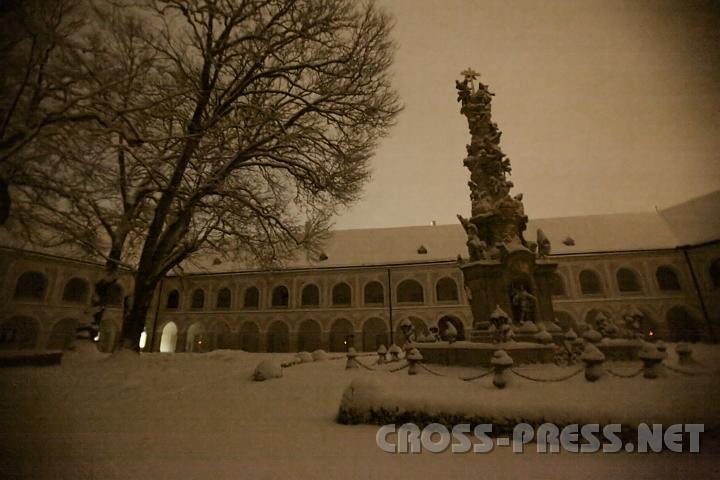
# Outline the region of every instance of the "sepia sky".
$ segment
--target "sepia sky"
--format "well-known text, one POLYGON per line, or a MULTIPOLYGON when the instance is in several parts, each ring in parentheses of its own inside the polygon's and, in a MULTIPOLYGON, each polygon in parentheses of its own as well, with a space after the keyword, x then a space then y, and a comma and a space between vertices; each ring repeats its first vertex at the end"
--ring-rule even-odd
POLYGON ((373 161, 373 175, 362 200, 336 218, 336 229, 355 228, 453 223, 456 213, 469 214, 469 173, 462 164, 469 137, 466 120, 459 112, 454 82, 464 68, 473 67, 494 94, 493 117, 503 132, 501 146, 512 162, 513 194, 523 192, 526 212, 531 218, 644 211, 665 207, 720 188, 720 2, 681 1, 540 0, 378 0, 396 19, 394 36, 399 46, 393 70, 394 79, 405 106, 391 135, 383 140, 373 161))

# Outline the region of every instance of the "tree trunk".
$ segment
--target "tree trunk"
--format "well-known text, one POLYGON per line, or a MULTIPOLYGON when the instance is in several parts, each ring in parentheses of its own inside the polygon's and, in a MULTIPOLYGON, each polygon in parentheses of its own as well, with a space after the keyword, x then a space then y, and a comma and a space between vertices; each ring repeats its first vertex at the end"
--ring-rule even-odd
POLYGON ((9 216, 11 204, 11 198, 9 194, 9 187, 7 183, 4 178, 0 177, 0 225, 4 224, 9 216))
POLYGON ((135 281, 134 292, 129 310, 125 311, 123 318, 122 334, 120 348, 140 352, 139 344, 141 335, 144 329, 147 315, 153 300, 155 290, 157 285, 157 281, 151 281, 139 272, 136 276, 135 281))

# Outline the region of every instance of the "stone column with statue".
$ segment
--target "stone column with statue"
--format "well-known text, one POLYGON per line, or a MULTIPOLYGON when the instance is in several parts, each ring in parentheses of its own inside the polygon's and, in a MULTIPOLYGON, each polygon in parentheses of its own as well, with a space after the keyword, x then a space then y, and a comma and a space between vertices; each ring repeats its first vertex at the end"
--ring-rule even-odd
POLYGON ((470 172, 470 217, 457 216, 467 235, 468 258, 459 258, 458 264, 462 271, 469 294, 474 320, 471 340, 488 341, 491 316, 496 307, 513 314, 512 322, 516 324, 520 322, 543 323, 550 327, 547 331, 553 331, 554 315, 551 298, 551 276, 557 265, 546 258, 550 251, 550 241, 542 230, 537 231, 537 242, 527 241, 524 236, 528 220, 525 214, 522 194, 510 195, 513 184, 508 177, 511 171, 510 161, 500 147, 501 132, 491 116, 491 102, 494 95, 479 79, 479 74, 470 68, 461 73, 463 79, 456 82, 460 111, 467 119, 471 137, 463 163, 470 172))

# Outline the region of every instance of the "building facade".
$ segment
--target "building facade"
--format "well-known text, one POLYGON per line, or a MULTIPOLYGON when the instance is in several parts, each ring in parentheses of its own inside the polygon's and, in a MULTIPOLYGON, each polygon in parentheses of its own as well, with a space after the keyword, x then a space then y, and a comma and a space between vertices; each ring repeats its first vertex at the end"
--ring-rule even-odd
MULTIPOLYGON (((391 342, 398 325, 407 318, 421 335, 450 321, 464 338, 472 328, 473 321, 461 272, 454 258, 464 249, 464 232, 459 225, 440 226, 337 231, 330 240, 321 259, 299 261, 276 271, 252 271, 214 258, 184 276, 168 276, 157 289, 155 302, 149 313, 142 342, 146 350, 166 352, 200 352, 223 348, 275 352, 316 350, 343 351, 350 345, 369 352, 391 342)), ((554 244, 550 259, 558 264, 553 287, 553 305, 557 322, 564 330, 594 323, 600 314, 619 323, 631 308, 644 314, 643 330, 665 340, 714 341, 720 334, 720 228, 689 236, 693 228, 683 223, 680 234, 661 212, 648 214, 554 219, 531 222, 531 228, 541 225, 554 244)), ((0 349, 66 350, 74 344, 77 326, 90 324, 94 310, 91 305, 93 286, 103 275, 101 264, 8 247, 0 249, 0 349)), ((99 348, 107 352, 115 344, 121 328, 123 299, 132 292, 132 277, 125 274, 113 291, 99 331, 99 348)), ((682 210, 673 212, 686 220, 689 212, 682 210)))

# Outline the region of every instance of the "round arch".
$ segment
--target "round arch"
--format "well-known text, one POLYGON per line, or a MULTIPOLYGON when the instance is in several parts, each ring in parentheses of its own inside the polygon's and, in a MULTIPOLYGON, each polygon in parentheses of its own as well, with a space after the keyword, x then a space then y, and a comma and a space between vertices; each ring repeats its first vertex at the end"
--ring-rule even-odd
POLYGON ((114 349, 116 343, 119 330, 115 322, 105 317, 101 322, 98 332, 98 342, 97 347, 99 351, 106 353, 111 353, 114 349))
POLYGON ((439 319, 437 323, 439 331, 440 336, 442 340, 446 340, 444 332, 449 322, 456 328, 458 334, 456 340, 460 341, 465 340, 465 330, 464 325, 462 321, 456 317, 451 315, 445 315, 439 319))
POLYGON ((352 324, 348 319, 341 318, 334 321, 330 329, 329 342, 329 350, 332 352, 342 352, 347 351, 348 347, 354 345, 354 329, 352 324))
POLYGON ((397 303, 420 303, 424 302, 424 293, 422 285, 417 280, 411 279, 407 279, 400 282, 397 287, 397 303))
POLYGON ((219 320, 212 324, 210 329, 209 348, 210 350, 221 349, 227 349, 231 348, 231 331, 229 325, 224 320, 219 320))
POLYGON ((643 291, 641 278, 639 273, 633 269, 628 267, 622 267, 617 270, 615 274, 618 290, 623 293, 640 293, 643 291))
POLYGON ((276 320, 269 327, 266 336, 267 339, 266 344, 266 348, 267 352, 289 352, 289 327, 284 321, 276 320))
POLYGON ((206 336, 205 326, 200 322, 196 321, 188 327, 186 338, 186 345, 185 352, 205 352, 207 347, 206 336))
POLYGON ((669 309, 665 316, 668 329, 668 338, 671 341, 699 342, 702 338, 702 327, 700 321, 694 316, 683 306, 674 306, 669 309))
POLYGON ((72 347, 76 336, 76 329, 78 325, 78 321, 73 318, 66 318, 59 321, 53 325, 46 347, 49 350, 67 350, 72 347))
POLYGON ((27 316, 14 316, 0 323, 0 349, 4 350, 27 349, 35 348, 39 334, 39 325, 37 321, 31 317, 27 316))
POLYGON ((457 284, 455 280, 449 277, 443 277, 438 280, 436 284, 436 298, 438 302, 457 302, 459 297, 457 284))
POLYGON ((588 269, 580 271, 578 278, 582 295, 588 295, 603 294, 603 284, 599 273, 594 270, 588 269))
POLYGON ((85 279, 78 277, 73 277, 67 281, 64 287, 62 299, 65 302, 81 304, 87 303, 90 289, 89 288, 89 284, 85 279))
POLYGON ((297 334, 298 338, 298 351, 304 351, 311 352, 321 348, 321 326, 317 321, 310 319, 306 319, 300 323, 297 334))
POLYGON ((17 278, 14 294, 14 298, 20 300, 43 300, 48 284, 48 280, 45 274, 37 271, 26 271, 17 278))
POLYGON ((159 351, 162 353, 172 353, 176 351, 178 330, 177 325, 171 321, 166 323, 162 329, 162 333, 160 343, 159 351))
POLYGON ((246 321, 242 323, 240 330, 240 347, 243 351, 250 352, 259 352, 259 329, 257 324, 252 321, 246 321))
POLYGON ((363 351, 376 351, 380 345, 388 346, 388 328, 386 323, 382 319, 374 317, 368 319, 363 323, 362 332, 362 347, 363 351))

